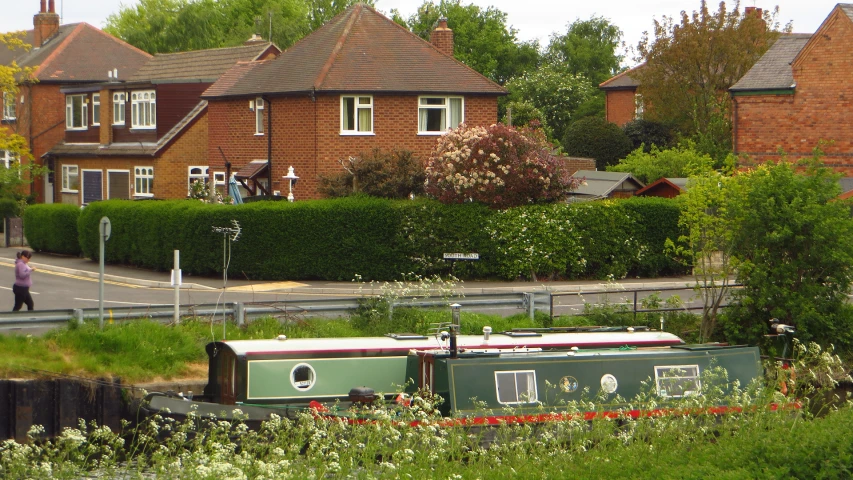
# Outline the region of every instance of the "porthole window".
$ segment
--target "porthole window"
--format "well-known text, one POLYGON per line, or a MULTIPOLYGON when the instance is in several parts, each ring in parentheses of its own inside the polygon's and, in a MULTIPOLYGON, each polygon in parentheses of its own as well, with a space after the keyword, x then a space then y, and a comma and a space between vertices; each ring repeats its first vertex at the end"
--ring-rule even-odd
POLYGON ((616 377, 611 374, 604 374, 601 379, 601 387, 604 392, 608 394, 612 394, 616 391, 618 387, 618 383, 616 377))
POLYGON ((306 391, 312 388, 316 380, 316 372, 309 364, 301 363, 291 369, 290 378, 292 386, 300 391, 306 391))

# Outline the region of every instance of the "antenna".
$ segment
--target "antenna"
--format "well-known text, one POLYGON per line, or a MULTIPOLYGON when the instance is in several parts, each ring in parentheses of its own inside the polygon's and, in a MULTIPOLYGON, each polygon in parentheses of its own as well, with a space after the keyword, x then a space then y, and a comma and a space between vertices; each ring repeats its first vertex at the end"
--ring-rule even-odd
POLYGON ((213 233, 223 233, 223 288, 222 292, 223 308, 223 341, 226 337, 226 321, 224 304, 225 304, 224 298, 226 290, 227 280, 227 271, 230 264, 231 250, 231 243, 238 240, 242 230, 237 220, 232 218, 232 227, 212 227, 213 233))
MULTIPOLYGON (((269 24, 269 34, 268 41, 272 43, 272 10, 270 10, 269 12, 268 10, 269 24)), ((269 188, 272 188, 271 184, 269 188)))

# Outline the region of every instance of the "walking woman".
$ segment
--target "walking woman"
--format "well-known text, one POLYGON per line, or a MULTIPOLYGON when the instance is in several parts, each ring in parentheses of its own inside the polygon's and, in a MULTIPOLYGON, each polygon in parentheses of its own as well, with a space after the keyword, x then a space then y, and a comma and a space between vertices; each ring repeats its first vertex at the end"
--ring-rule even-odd
POLYGON ((30 251, 24 250, 16 254, 17 258, 15 266, 15 281, 13 287, 13 292, 15 296, 15 302, 13 311, 19 311, 25 303, 30 311, 34 308, 33 300, 29 290, 32 285, 31 274, 34 269, 28 265, 32 255, 30 251))

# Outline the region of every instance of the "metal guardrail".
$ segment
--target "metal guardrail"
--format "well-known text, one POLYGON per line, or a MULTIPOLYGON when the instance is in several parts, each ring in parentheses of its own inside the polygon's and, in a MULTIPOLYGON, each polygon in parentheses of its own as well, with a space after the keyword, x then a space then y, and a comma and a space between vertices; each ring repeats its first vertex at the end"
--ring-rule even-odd
MULTIPOLYGON (((304 316, 329 316, 354 312, 369 297, 355 296, 342 298, 293 300, 289 301, 183 305, 179 307, 181 318, 220 315, 235 319, 240 326, 251 319, 267 316, 299 315, 304 316)), ((532 317, 536 309, 550 311, 551 296, 549 292, 530 293, 488 293, 470 294, 463 297, 440 298, 402 297, 393 300, 390 309, 411 307, 426 308, 446 307, 451 303, 457 303, 465 307, 478 309, 501 308, 513 308, 524 309, 532 317)), ((75 321, 81 324, 87 319, 99 319, 99 308, 42 310, 11 312, 0 312, 0 328, 56 325, 75 321)), ((144 318, 160 319, 172 321, 174 313, 174 304, 105 308, 104 315, 105 320, 128 320, 144 318)))

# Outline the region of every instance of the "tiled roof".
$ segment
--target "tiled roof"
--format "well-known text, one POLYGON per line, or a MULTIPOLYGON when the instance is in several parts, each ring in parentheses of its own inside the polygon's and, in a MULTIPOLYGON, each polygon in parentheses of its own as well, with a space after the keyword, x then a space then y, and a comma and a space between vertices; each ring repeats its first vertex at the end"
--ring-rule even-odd
POLYGON ((847 16, 853 21, 853 4, 838 4, 838 5, 847 16))
MULTIPOLYGON (((14 59, 20 67, 37 67, 36 78, 41 82, 103 82, 109 80, 107 72, 117 68, 120 79, 128 79, 152 56, 86 23, 60 25, 56 34, 38 48, 33 47, 29 51, 17 50, 11 51, 5 48, 0 48, 0 64, 9 65, 14 59)), ((25 32, 24 41, 29 44, 33 43, 33 29, 25 32)))
POLYGON ((640 82, 633 77, 631 73, 635 73, 646 64, 644 63, 627 70, 603 82, 598 87, 603 90, 626 89, 631 89, 639 86, 640 82))
POLYGON ((637 191, 635 194, 638 196, 642 196, 649 192, 661 187, 663 185, 668 185, 674 189, 680 191, 685 191, 687 188, 688 178, 678 177, 671 177, 667 178, 661 178, 637 191))
POLYGON ((571 175, 575 178, 584 179, 584 183, 570 193, 570 197, 595 199, 606 197, 623 184, 633 184, 633 190, 637 190, 642 189, 645 185, 641 182, 633 177, 630 173, 584 170, 580 170, 571 175))
POLYGON ((729 89, 734 92, 741 91, 790 89, 794 88, 794 79, 791 64, 797 55, 811 38, 811 34, 782 34, 770 48, 742 78, 729 89))
POLYGON ((207 110, 208 101, 202 100, 187 115, 156 142, 113 143, 103 146, 96 143, 92 144, 66 144, 62 142, 54 146, 46 155, 69 156, 93 156, 97 157, 110 156, 156 156, 174 140, 178 138, 182 132, 207 110))
POLYGON ((203 81, 214 82, 238 62, 255 60, 269 48, 278 49, 270 43, 262 43, 253 45, 183 52, 168 54, 157 54, 138 70, 128 81, 151 81, 155 83, 159 81, 203 81))
POLYGON ((227 86, 215 84, 204 94, 205 98, 305 92, 378 92, 399 93, 406 92, 504 95, 506 90, 423 40, 366 5, 356 4, 286 50, 277 58, 243 72, 238 81, 227 75, 221 82, 232 82, 227 86))

